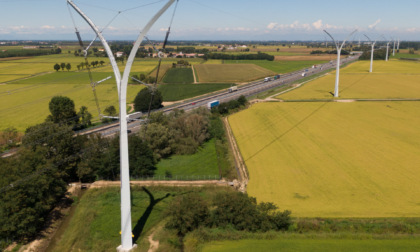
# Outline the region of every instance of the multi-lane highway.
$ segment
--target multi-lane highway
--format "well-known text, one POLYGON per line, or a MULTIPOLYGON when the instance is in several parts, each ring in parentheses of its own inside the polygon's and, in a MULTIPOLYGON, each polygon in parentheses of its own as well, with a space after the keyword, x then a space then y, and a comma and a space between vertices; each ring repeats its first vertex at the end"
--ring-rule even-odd
MULTIPOLYGON (((324 71, 336 67, 336 61, 331 61, 327 63, 317 65, 311 68, 307 68, 297 71, 281 75, 279 79, 268 81, 261 80, 242 85, 238 87, 237 91, 229 92, 226 90, 214 93, 210 95, 204 96, 178 103, 172 105, 158 110, 163 112, 168 113, 175 109, 182 109, 186 111, 205 106, 211 101, 218 100, 222 103, 235 99, 242 95, 248 97, 268 90, 279 86, 291 83, 298 80, 324 71)), ((119 122, 85 131, 80 134, 85 134, 100 133, 106 136, 116 134, 119 130, 119 122)), ((138 121, 134 121, 128 124, 128 129, 133 132, 138 131, 144 121, 140 120, 138 121)), ((357 60, 359 58, 360 54, 356 56, 351 56, 340 60, 341 65, 357 60)))

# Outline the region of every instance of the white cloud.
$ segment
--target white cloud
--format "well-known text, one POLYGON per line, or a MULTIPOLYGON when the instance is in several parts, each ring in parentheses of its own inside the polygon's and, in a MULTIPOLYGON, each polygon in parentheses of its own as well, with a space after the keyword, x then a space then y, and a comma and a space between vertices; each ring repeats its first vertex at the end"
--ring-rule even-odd
POLYGON ((319 30, 322 29, 323 26, 322 21, 323 20, 319 20, 313 23, 312 24, 312 25, 314 28, 319 30))
POLYGON ((373 24, 372 24, 368 26, 370 29, 371 29, 378 25, 381 21, 381 19, 376 20, 373 24))
POLYGON ((53 26, 47 25, 45 25, 41 27, 41 29, 50 30, 52 30, 56 28, 53 26))
POLYGON ((277 27, 278 25, 278 23, 277 23, 271 22, 273 23, 268 24, 267 29, 271 30, 277 27))

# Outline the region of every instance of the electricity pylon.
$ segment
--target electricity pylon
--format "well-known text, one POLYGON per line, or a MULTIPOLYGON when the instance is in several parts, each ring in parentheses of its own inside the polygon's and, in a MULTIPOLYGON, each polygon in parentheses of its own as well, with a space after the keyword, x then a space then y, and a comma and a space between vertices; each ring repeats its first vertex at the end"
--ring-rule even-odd
POLYGON ((334 97, 339 97, 339 79, 340 63, 341 51, 347 39, 351 37, 356 31, 357 33, 357 29, 348 35, 348 36, 342 43, 340 47, 339 42, 334 39, 331 34, 329 34, 325 29, 324 31, 333 41, 335 43, 337 50, 337 57, 336 76, 334 93, 334 97))
POLYGON ((129 172, 128 139, 127 128, 127 115, 126 106, 127 88, 130 71, 137 51, 143 39, 152 26, 160 17, 176 0, 169 0, 153 17, 146 25, 141 32, 133 46, 127 61, 124 72, 122 77, 112 52, 102 33, 89 17, 84 14, 71 0, 67 0, 67 2, 90 26, 100 40, 109 58, 115 77, 117 86, 119 102, 120 135, 120 166, 121 188, 121 245, 116 249, 121 252, 130 251, 137 246, 133 244, 132 238, 131 213, 130 183, 129 172))

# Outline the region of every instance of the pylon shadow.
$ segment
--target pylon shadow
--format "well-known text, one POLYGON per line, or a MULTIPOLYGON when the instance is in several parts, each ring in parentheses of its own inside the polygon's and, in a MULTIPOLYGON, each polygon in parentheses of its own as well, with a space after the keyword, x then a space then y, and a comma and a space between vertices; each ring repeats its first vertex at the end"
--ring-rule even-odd
POLYGON ((148 194, 150 202, 149 205, 143 214, 137 222, 132 232, 134 236, 133 239, 134 244, 138 239, 143 231, 144 228, 146 223, 152 212, 156 204, 172 195, 173 194, 168 193, 164 196, 160 198, 156 199, 153 195, 146 187, 142 187, 143 190, 148 194))

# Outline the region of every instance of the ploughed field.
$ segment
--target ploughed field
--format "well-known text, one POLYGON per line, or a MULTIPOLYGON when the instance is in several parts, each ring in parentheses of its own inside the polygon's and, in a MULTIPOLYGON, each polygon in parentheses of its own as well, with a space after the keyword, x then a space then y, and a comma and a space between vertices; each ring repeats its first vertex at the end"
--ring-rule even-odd
MULTIPOLYGON (((420 165, 420 101, 410 101, 329 102, 276 102, 257 104, 244 111, 230 116, 229 120, 250 175, 248 194, 257 197, 257 201, 273 201, 282 209, 289 209, 296 217, 420 217, 420 165)), ((418 87, 420 72, 418 63, 394 61, 386 62, 374 61, 374 73, 370 74, 365 71, 369 62, 358 62, 342 70, 340 98, 356 98, 363 94, 362 98, 420 98, 418 87), (353 85, 348 83, 348 78, 362 78, 353 85)), ((334 88, 334 80, 327 75, 279 97, 286 100, 313 99, 320 99, 334 88)))

